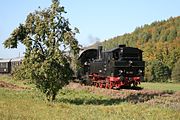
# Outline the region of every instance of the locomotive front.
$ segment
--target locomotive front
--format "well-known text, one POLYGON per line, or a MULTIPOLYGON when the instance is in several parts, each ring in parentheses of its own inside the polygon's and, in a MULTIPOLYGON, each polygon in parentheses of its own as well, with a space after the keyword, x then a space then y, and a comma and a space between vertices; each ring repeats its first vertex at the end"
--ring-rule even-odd
POLYGON ((139 82, 142 81, 144 78, 144 71, 145 63, 146 62, 142 61, 142 52, 140 49, 136 48, 122 46, 118 46, 120 47, 114 49, 110 52, 106 53, 108 57, 104 59, 107 59, 107 67, 106 72, 107 80, 110 84, 110 88, 115 87, 120 88, 118 87, 125 86, 131 86, 132 83, 134 86, 138 86, 136 85, 141 83, 139 82))

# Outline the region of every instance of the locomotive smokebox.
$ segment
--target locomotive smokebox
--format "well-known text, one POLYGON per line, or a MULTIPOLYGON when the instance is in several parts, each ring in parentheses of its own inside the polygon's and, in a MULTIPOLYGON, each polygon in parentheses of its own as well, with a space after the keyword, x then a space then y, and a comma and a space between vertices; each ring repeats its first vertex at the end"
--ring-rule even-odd
POLYGON ((98 46, 98 59, 102 59, 102 46, 98 46))

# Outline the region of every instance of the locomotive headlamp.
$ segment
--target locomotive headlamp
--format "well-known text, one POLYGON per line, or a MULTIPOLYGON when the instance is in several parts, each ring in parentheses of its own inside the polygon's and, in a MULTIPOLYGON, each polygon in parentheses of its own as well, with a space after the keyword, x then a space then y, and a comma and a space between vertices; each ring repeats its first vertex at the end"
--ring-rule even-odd
POLYGON ((132 64, 134 62, 130 60, 129 63, 130 64, 132 64))
POLYGON ((133 61, 130 60, 129 62, 129 66, 132 66, 133 61))
POLYGON ((143 71, 140 69, 137 71, 141 74, 143 71))
POLYGON ((123 73, 123 70, 119 70, 119 73, 123 73))
POLYGON ((119 70, 119 75, 122 75, 123 71, 124 70, 119 70))

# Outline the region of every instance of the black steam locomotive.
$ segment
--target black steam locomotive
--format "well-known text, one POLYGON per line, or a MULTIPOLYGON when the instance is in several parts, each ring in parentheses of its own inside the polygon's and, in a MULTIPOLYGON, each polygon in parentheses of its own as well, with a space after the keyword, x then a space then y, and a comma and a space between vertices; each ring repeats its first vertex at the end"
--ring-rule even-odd
POLYGON ((87 49, 83 51, 80 55, 79 59, 81 66, 78 72, 78 78, 81 82, 82 83, 88 85, 93 85, 97 87, 112 89, 113 88, 119 88, 123 86, 132 86, 130 85, 137 86, 144 78, 144 73, 145 63, 142 59, 142 53, 143 51, 137 48, 129 47, 124 46, 126 45, 119 45, 118 47, 113 49, 109 51, 102 51, 102 46, 99 46, 98 49, 87 49))

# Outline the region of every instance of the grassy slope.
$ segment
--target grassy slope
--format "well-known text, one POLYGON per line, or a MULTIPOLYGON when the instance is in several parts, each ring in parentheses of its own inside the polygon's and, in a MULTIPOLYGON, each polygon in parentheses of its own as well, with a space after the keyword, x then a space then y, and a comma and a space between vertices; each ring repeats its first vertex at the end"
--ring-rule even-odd
POLYGON ((137 104, 133 104, 125 102, 119 102, 113 105, 112 100, 108 97, 93 94, 83 90, 76 91, 67 89, 63 89, 59 94, 55 103, 46 103, 42 98, 42 94, 38 92, 34 89, 28 90, 13 90, 0 88, 0 117, 2 120, 13 119, 51 119, 58 119, 67 120, 71 119, 78 120, 90 120, 94 119, 111 120, 127 119, 125 120, 140 119, 153 119, 151 120, 158 119, 173 120, 180 119, 179 110, 176 110, 165 107, 150 106, 150 105, 142 103, 137 104))

